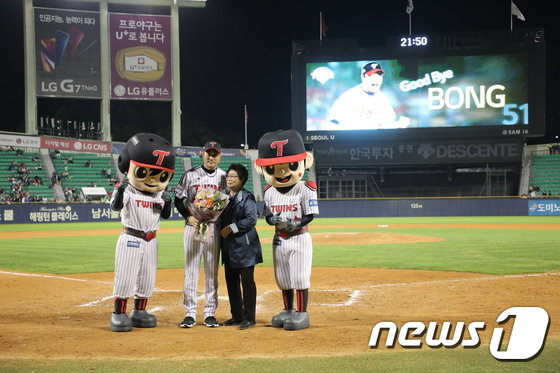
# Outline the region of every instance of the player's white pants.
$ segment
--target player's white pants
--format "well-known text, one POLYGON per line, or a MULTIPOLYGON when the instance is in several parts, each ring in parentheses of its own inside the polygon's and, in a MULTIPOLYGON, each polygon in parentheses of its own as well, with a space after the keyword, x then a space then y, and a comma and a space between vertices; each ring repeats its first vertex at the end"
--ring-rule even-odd
POLYGON ((313 250, 312 243, 312 239, 310 233, 304 233, 299 235, 293 236, 285 239, 277 235, 274 236, 273 243, 273 256, 275 276, 278 287, 282 290, 295 289, 310 289, 310 282, 312 263, 312 254, 313 250))
POLYGON ((147 242, 142 239, 123 233, 122 232, 117 242, 115 257, 114 284, 113 296, 117 298, 128 298, 134 296, 141 298, 147 298, 152 295, 156 277, 158 251, 157 238, 147 242))
POLYGON ((184 303, 186 310, 186 316, 190 316, 196 319, 197 297, 197 290, 200 268, 201 256, 204 262, 205 284, 205 292, 206 304, 204 308, 204 317, 210 316, 214 316, 218 305, 218 269, 220 252, 219 237, 219 233, 218 229, 210 223, 207 242, 199 242, 194 240, 196 229, 190 225, 186 225, 184 231, 184 252, 185 256, 184 289, 184 303))

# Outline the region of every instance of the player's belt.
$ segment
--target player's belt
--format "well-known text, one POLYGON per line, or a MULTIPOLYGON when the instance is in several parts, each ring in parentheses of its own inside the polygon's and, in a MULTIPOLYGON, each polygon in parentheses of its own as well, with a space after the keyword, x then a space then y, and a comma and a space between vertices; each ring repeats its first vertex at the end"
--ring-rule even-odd
POLYGON ((148 242, 155 238, 156 236, 156 231, 150 231, 146 232, 127 227, 124 227, 123 232, 130 235, 143 239, 148 242))
POLYGON ((277 230, 276 233, 277 234, 281 237, 285 239, 289 238, 290 237, 299 235, 304 233, 308 231, 308 227, 306 226, 296 230, 295 230, 291 232, 284 230, 277 230))

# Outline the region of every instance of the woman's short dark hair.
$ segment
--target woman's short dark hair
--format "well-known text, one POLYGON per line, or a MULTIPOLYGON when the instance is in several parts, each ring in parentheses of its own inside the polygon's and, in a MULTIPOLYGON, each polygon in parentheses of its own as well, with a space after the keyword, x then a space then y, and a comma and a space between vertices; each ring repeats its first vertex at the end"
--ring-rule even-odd
POLYGON ((248 171, 242 164, 236 163, 232 163, 229 167, 227 171, 228 174, 230 170, 234 170, 236 172, 242 183, 241 185, 242 189, 248 179, 248 171))

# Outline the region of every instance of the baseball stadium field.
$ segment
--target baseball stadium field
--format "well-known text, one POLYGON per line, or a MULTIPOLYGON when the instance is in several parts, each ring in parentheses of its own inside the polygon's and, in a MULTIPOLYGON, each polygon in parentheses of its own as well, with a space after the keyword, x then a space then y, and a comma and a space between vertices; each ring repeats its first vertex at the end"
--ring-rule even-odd
MULTIPOLYGON (((257 227, 263 244, 264 263, 257 266, 255 272, 258 291, 257 306, 257 326, 247 330, 224 326, 212 329, 200 324, 189 330, 178 326, 184 315, 182 303, 183 262, 182 225, 181 221, 163 221, 159 233, 159 262, 155 293, 147 306, 158 318, 158 327, 148 329, 135 329, 127 334, 109 331, 109 318, 113 308, 112 292, 115 243, 121 228, 120 223, 57 223, 25 225, 0 224, 0 283, 2 316, 0 320, 0 372, 255 372, 560 372, 560 217, 439 217, 433 218, 317 218, 310 225, 314 246, 313 269, 309 300, 310 328, 295 332, 269 327, 271 317, 282 308, 281 296, 274 281, 271 250, 272 229, 261 219, 257 227), (427 324, 484 322, 485 327, 477 332, 481 342, 474 347, 430 347, 422 335, 410 337, 421 341, 420 347, 405 348, 396 343, 393 348, 385 345, 387 334, 383 334, 376 349, 369 346, 372 327, 382 321, 393 322, 399 327, 411 321, 427 324), (493 332, 498 326, 505 329, 501 349, 506 351, 514 320, 497 323, 500 312, 512 307, 539 307, 547 311, 551 321, 541 353, 527 361, 498 360, 492 356, 489 346, 493 332)), ((222 266, 220 273, 218 320, 223 321, 230 317, 222 266)))

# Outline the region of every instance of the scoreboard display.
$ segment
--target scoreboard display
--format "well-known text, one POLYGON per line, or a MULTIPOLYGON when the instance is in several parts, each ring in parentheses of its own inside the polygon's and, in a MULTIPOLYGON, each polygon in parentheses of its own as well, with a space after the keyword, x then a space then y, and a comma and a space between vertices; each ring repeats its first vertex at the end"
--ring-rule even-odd
POLYGON ((489 46, 454 48, 439 48, 431 46, 429 36, 400 38, 397 47, 336 51, 317 48, 306 53, 294 54, 292 59, 293 127, 302 133, 306 142, 426 139, 539 137, 545 134, 545 44, 541 41, 489 46))

